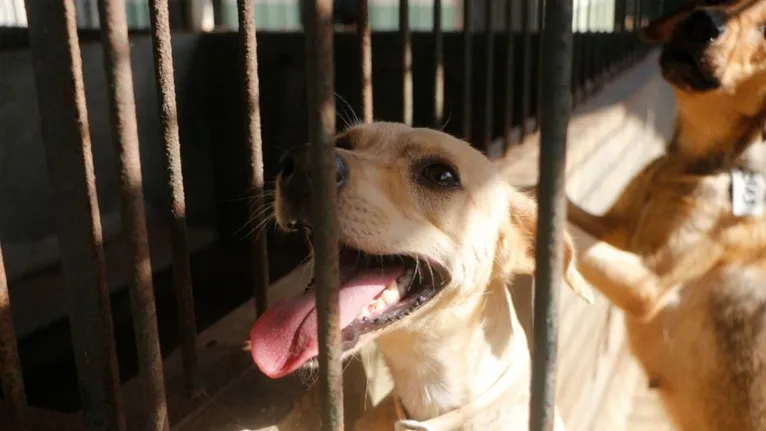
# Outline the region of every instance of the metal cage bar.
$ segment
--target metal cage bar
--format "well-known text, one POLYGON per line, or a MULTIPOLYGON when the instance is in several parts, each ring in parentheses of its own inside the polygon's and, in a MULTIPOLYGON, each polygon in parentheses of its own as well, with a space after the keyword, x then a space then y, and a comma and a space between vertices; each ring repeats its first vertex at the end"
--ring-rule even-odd
POLYGON ((530 403, 530 431, 547 431, 553 429, 555 414, 555 383, 557 339, 557 315, 563 265, 563 238, 566 219, 565 188, 566 146, 568 124, 571 110, 571 73, 573 49, 573 37, 571 27, 573 11, 572 0, 565 0, 558 2, 546 2, 545 23, 542 33, 542 60, 541 81, 547 83, 542 86, 542 97, 538 193, 538 222, 536 236, 536 260, 533 327, 531 398, 530 403))
POLYGON ((472 88, 473 52, 473 43, 472 30, 473 26, 472 19, 472 10, 470 0, 462 0, 463 6, 463 97, 462 101, 463 105, 463 138, 470 140, 472 136, 472 101, 473 97, 472 88))
POLYGON ((254 4, 254 0, 238 0, 239 38, 242 66, 245 121, 245 133, 246 145, 249 158, 249 186, 252 193, 252 210, 250 241, 251 239, 253 269, 252 273, 253 281, 253 290, 256 308, 256 316, 263 314, 268 306, 268 297, 269 275, 267 240, 265 233, 260 234, 259 229, 264 224, 265 215, 262 209, 264 202, 264 168, 261 129, 260 98, 254 4))
POLYGON ((82 71, 81 56, 76 26, 74 0, 60 0, 53 2, 26 0, 26 7, 34 74, 49 180, 54 192, 56 219, 63 272, 68 280, 67 289, 71 290, 69 318, 85 426, 89 430, 126 430, 121 398, 113 327, 107 283, 99 212, 82 71))
POLYGON ((409 17, 409 0, 400 0, 399 7, 399 28, 401 40, 402 69, 403 79, 403 99, 402 112, 403 122, 408 125, 412 125, 413 117, 413 89, 412 66, 412 56, 411 37, 409 17))
POLYGON ((531 63, 532 59, 531 20, 532 9, 529 4, 535 0, 521 0, 522 4, 521 8, 522 28, 522 79, 520 128, 520 137, 519 141, 522 142, 529 132, 528 127, 528 122, 530 111, 531 83, 532 76, 531 63))
POLYGON ((484 102, 485 102, 483 131, 482 148, 485 152, 489 149, 493 136, 493 110, 494 51, 493 6, 495 0, 485 0, 485 14, 484 18, 485 32, 485 48, 486 52, 485 63, 485 75, 484 102))
POLYGON ((371 123, 373 120, 373 91, 372 68, 372 52, 371 33, 369 19, 369 0, 358 0, 358 15, 357 34, 359 46, 360 58, 360 77, 361 83, 360 104, 362 108, 362 119, 364 123, 371 123))
POLYGON ((544 26, 544 16, 545 0, 536 0, 535 7, 535 13, 537 33, 539 38, 538 41, 537 71, 538 78, 535 95, 536 105, 535 120, 534 127, 535 131, 539 131, 542 106, 541 108, 541 96, 542 82, 539 78, 543 60, 542 34, 542 30, 544 26))
POLYGON ((434 70, 434 93, 433 126, 440 129, 444 120, 444 63, 443 40, 442 9, 442 0, 434 0, 433 17, 434 49, 435 53, 434 70))
POLYGON ((27 401, 22 371, 15 332, 9 292, 6 272, 1 247, 0 249, 0 380, 2 384, 2 393, 10 408, 11 419, 17 427, 22 428, 24 412, 27 406, 27 401))
POLYGON ((195 390, 198 364, 196 322, 191 274, 186 218, 186 208, 181 159, 172 52, 169 22, 168 4, 166 0, 149 0, 150 19, 155 70, 155 75, 165 151, 165 167, 168 185, 171 197, 170 213, 173 277, 178 310, 178 316, 185 388, 189 391, 195 390))
POLYGON ((511 135, 512 131, 514 111, 514 99, 513 101, 514 92, 513 88, 515 81, 514 57, 515 53, 515 41, 513 29, 513 8, 514 0, 506 0, 504 13, 506 42, 505 61, 505 72, 504 105, 503 132, 504 146, 503 151, 506 151, 511 145, 512 139, 511 135))
MULTIPOLYGON (((307 0, 305 35, 308 85, 307 89, 309 116, 309 136, 311 144, 311 157, 312 197, 311 220, 313 240, 318 329, 319 359, 319 380, 321 395, 321 430, 343 431, 343 392, 341 356, 342 352, 339 320, 338 261, 336 191, 335 171, 336 167, 334 140, 336 112, 335 108, 333 48, 332 0, 307 0)), ((405 36, 405 44, 409 44, 409 37, 405 36)))
POLYGON ((141 428, 147 430, 169 430, 169 424, 155 303, 143 191, 139 143, 130 55, 130 46, 124 0, 101 0, 98 5, 104 55, 104 65, 107 82, 113 145, 118 156, 118 166, 120 179, 122 219, 128 233, 129 251, 127 258, 132 260, 129 293, 135 332, 139 369, 144 377, 147 410, 141 428))

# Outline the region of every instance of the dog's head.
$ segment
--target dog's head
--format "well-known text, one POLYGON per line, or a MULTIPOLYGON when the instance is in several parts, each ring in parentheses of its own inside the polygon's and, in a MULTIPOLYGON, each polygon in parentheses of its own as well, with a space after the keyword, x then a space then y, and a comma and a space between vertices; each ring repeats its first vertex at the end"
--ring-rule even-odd
MULTIPOLYGON (((344 348, 347 352, 387 331, 402 329, 427 332, 445 324, 435 316, 448 316, 453 325, 465 324, 482 302, 490 285, 505 285, 516 273, 533 273, 536 204, 502 180, 489 160, 465 142, 435 130, 412 128, 398 123, 374 123, 353 127, 336 137, 336 168, 340 255, 340 323, 344 348)), ((313 359, 318 353, 314 287, 310 286, 304 296, 272 306, 256 323, 251 334, 254 360, 265 374, 274 377, 285 375, 313 359)), ((278 225, 287 231, 298 226, 310 227, 311 196, 310 149, 305 145, 287 153, 277 181, 275 215, 278 225)), ((564 281, 583 296, 590 299, 590 291, 575 269, 573 243, 567 235, 564 281)))
POLYGON ((652 22, 642 32, 643 40, 663 44, 660 63, 664 77, 674 86, 684 91, 695 93, 720 90, 732 93, 749 81, 761 88, 766 82, 766 0, 689 0, 677 10, 652 22))

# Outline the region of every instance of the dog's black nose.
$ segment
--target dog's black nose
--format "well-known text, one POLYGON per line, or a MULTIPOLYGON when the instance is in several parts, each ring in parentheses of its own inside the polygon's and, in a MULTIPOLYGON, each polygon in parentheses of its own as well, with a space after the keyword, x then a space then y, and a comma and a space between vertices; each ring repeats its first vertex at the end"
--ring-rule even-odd
POLYGON ((677 35, 678 39, 686 39, 690 42, 696 45, 705 45, 710 42, 716 40, 723 32, 725 28, 725 16, 720 12, 716 10, 702 9, 691 13, 683 22, 679 27, 677 35))
MULTIPOLYGON (((310 149, 308 145, 303 145, 292 149, 283 156, 280 162, 279 184, 282 191, 297 198, 308 196, 310 194, 311 182, 311 164, 310 149)), ((335 157, 335 175, 336 185, 339 189, 346 183, 348 176, 348 167, 346 162, 341 155, 336 152, 335 157)))

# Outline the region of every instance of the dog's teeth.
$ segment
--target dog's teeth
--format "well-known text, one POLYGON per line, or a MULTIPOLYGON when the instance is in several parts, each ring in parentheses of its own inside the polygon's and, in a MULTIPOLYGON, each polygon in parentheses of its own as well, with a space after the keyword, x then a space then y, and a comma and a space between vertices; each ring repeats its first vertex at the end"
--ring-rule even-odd
POLYGON ((384 298, 380 298, 375 302, 373 310, 376 312, 378 312, 383 311, 386 307, 386 302, 382 299, 384 298))
POLYGON ((398 286, 395 280, 392 284, 383 291, 381 297, 386 304, 393 304, 399 301, 400 297, 398 286))
POLYGON ((363 308, 357 317, 359 319, 365 319, 370 317, 370 312, 368 308, 363 308))

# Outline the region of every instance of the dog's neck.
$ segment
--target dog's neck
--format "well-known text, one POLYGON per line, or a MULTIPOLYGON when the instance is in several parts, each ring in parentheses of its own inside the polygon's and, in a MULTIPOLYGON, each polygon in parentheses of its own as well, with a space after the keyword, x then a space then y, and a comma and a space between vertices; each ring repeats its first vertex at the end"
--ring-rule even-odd
MULTIPOLYGON (((763 141, 766 118, 766 106, 760 98, 756 101, 748 102, 750 106, 738 100, 736 95, 726 94, 716 94, 691 96, 681 92, 676 92, 678 105, 674 135, 668 149, 668 154, 682 159, 701 173, 723 168, 729 168, 755 143, 763 141)), ((766 171, 766 165, 758 170, 766 171)))
POLYGON ((504 373, 512 367, 528 368, 529 364, 511 362, 528 361, 528 351, 525 337, 510 299, 505 283, 498 281, 489 286, 487 294, 475 299, 475 304, 461 303, 460 310, 441 310, 438 321, 428 325, 428 330, 414 331, 403 329, 381 337, 378 341, 378 345, 385 359, 394 382, 394 395, 399 398, 409 418, 417 420, 428 420, 469 404, 493 386, 504 373))

